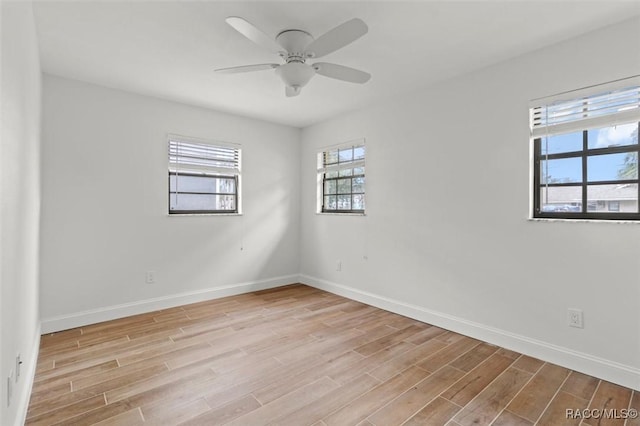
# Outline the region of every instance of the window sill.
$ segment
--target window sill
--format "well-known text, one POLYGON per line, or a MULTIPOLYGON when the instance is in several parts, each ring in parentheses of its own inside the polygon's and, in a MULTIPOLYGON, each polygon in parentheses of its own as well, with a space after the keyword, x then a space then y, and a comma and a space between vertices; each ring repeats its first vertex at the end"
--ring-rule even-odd
POLYGON ((325 212, 316 212, 316 215, 322 216, 326 215, 327 216, 366 216, 366 213, 343 213, 325 212))
POLYGON ((241 216, 244 214, 240 213, 200 213, 177 213, 175 214, 166 214, 167 217, 201 217, 206 216, 210 217, 223 216, 241 216))
POLYGON ((528 218, 527 220, 530 222, 559 222, 582 223, 596 223, 619 224, 623 224, 640 225, 640 221, 630 220, 614 220, 592 219, 573 219, 551 218, 528 218))

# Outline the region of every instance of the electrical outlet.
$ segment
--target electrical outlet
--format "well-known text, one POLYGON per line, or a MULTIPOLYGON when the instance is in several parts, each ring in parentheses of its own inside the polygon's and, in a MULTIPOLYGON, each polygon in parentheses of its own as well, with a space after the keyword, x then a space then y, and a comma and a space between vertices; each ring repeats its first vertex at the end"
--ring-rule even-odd
POLYGON ((583 328, 583 314, 582 310, 576 309, 568 309, 568 324, 570 327, 583 328))
POLYGON ((146 272, 146 283, 148 284, 152 284, 156 282, 156 272, 151 270, 150 270, 146 272))
POLYGON ((15 378, 15 382, 17 383, 21 374, 21 364, 22 366, 21 355, 19 354, 17 354, 16 359, 16 363, 15 372, 16 370, 15 378))
POLYGON ((336 264, 336 271, 341 271, 342 269, 342 263, 339 259, 336 264))

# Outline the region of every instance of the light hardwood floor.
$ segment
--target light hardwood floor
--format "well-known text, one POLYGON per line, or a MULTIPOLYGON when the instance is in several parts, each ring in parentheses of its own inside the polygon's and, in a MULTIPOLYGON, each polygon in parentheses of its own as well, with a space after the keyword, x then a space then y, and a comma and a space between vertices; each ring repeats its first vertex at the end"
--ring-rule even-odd
POLYGON ((27 416, 27 425, 256 425, 271 424, 301 426, 360 425, 571 425, 611 425, 640 426, 640 420, 566 420, 565 410, 587 408, 640 409, 640 394, 632 390, 401 316, 302 285, 290 286, 204 302, 102 323, 42 336, 36 375, 27 416))

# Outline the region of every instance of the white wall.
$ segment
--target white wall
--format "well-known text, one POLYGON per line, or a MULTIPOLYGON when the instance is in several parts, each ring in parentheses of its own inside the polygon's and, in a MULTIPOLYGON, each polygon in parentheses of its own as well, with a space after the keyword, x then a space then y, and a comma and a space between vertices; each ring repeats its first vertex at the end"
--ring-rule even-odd
POLYGON ((299 268, 299 130, 51 76, 45 74, 43 97, 43 189, 41 281, 41 313, 44 331, 51 331, 188 302, 278 285, 296 282, 299 268), (167 133, 243 144, 243 215, 171 217, 167 214, 167 133), (156 271, 156 284, 145 284, 146 270, 156 271))
POLYGON ((1 24, 0 147, 0 385, 0 424, 5 425, 21 424, 26 411, 36 361, 39 338, 38 295, 38 238, 40 207, 40 172, 39 168, 40 144, 41 76, 33 14, 30 3, 0 2, 1 24), (11 404, 7 407, 7 380, 11 370, 14 375, 11 404), (16 356, 19 352, 23 361, 20 378, 15 382, 16 356))
POLYGON ((302 246, 301 271, 305 282, 413 316, 640 389, 640 226, 636 224, 596 223, 557 223, 528 220, 530 197, 528 103, 532 99, 640 73, 640 21, 635 19, 463 76, 415 93, 304 129, 302 155, 302 246), (367 149, 367 215, 363 217, 315 215, 315 153, 317 148, 365 136, 367 149), (584 309, 585 329, 569 328, 566 323, 567 307, 584 309), (342 272, 336 272, 336 260, 342 260, 342 272))

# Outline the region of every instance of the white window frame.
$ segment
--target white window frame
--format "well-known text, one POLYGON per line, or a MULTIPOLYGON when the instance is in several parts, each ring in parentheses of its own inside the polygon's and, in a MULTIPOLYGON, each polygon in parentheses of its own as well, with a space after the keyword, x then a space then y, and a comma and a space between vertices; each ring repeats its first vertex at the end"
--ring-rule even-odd
POLYGON ((242 148, 240 144, 210 140, 173 134, 167 134, 167 141, 168 154, 167 207, 169 216, 214 215, 242 215, 242 181, 241 176, 242 148), (171 196, 179 196, 179 191, 172 191, 171 184, 171 178, 174 174, 178 179, 180 174, 198 176, 229 178, 235 180, 235 209, 186 210, 172 211, 171 206, 171 196), (180 144, 189 148, 216 149, 227 151, 232 154, 232 158, 220 156, 219 162, 214 155, 204 156, 202 158, 193 160, 185 156, 181 159, 179 154, 180 144))
MULTIPOLYGON (((323 147, 317 151, 316 155, 317 161, 317 188, 316 211, 318 214, 339 215, 356 215, 364 216, 366 211, 366 169, 365 164, 367 153, 367 148, 365 138, 359 138, 342 143, 323 147), (359 210, 350 209, 346 210, 334 209, 323 209, 324 199, 324 191, 325 173, 351 169, 362 167, 365 171, 362 176, 365 180, 365 188, 362 194, 364 206, 363 210, 359 210), (340 163, 333 165, 325 166, 324 162, 325 154, 331 151, 349 148, 357 148, 364 147, 364 158, 340 163)), ((352 197, 355 194, 351 192, 352 197)))

